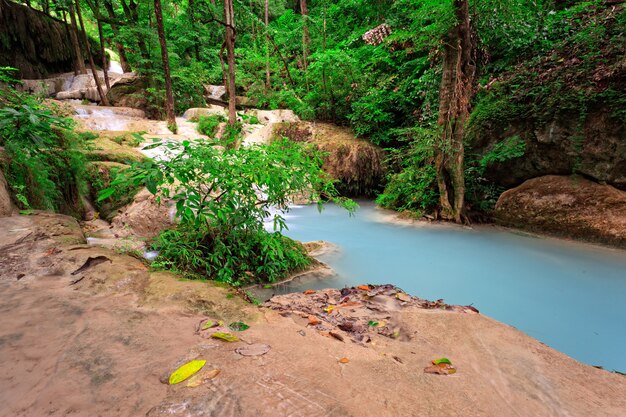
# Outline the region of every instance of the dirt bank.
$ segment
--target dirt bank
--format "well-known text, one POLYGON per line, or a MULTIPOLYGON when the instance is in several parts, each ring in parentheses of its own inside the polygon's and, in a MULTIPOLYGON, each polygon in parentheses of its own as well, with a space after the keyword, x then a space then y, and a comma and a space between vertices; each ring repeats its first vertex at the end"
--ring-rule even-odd
POLYGON ((48 214, 0 218, 0 382, 0 416, 438 416, 623 416, 626 409, 626 377, 585 366, 512 328, 464 308, 456 308, 413 298, 390 287, 332 290, 276 297, 263 308, 247 304, 227 289, 210 283, 182 281, 170 274, 152 272, 138 259, 100 248, 86 246, 79 225, 70 217, 48 214), (206 369, 220 369, 218 376, 197 388, 160 383, 178 365, 195 358, 207 360, 206 369), (212 337, 198 325, 205 319, 247 322, 249 330, 234 333, 242 340, 231 344, 212 337), (431 360, 446 356, 458 369, 454 375, 434 375, 423 372, 431 360), (268 353, 258 356, 243 356, 234 350, 255 343, 271 345, 268 353))

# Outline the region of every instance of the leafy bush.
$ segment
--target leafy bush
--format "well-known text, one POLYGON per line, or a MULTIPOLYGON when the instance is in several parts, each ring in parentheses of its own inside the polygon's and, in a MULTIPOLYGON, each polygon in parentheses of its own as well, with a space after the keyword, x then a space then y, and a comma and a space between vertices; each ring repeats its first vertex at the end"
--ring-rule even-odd
POLYGON ((272 282, 284 277, 290 272, 307 266, 309 261, 302 247, 280 233, 285 227, 282 209, 286 211, 290 196, 303 191, 321 206, 323 200, 335 201, 352 211, 356 206, 352 201, 338 197, 332 181, 321 169, 322 159, 317 151, 285 140, 275 142, 268 146, 255 146, 236 149, 222 146, 223 142, 211 140, 176 143, 156 143, 150 146, 165 146, 165 160, 139 163, 124 171, 112 182, 111 187, 100 194, 100 200, 110 197, 121 184, 145 185, 151 193, 174 201, 180 224, 176 229, 162 232, 155 246, 161 251, 156 265, 198 276, 207 276, 236 285, 255 281, 272 282), (274 232, 265 231, 264 223, 268 218, 274 223, 274 232))
POLYGON ((411 211, 421 216, 425 211, 434 209, 438 202, 438 193, 436 181, 436 171, 433 161, 436 130, 431 129, 411 128, 400 131, 417 137, 407 151, 396 151, 395 156, 399 159, 400 171, 390 175, 388 183, 383 193, 378 196, 376 202, 383 207, 400 211, 411 211))
POLYGON ((206 135, 213 138, 220 123, 227 121, 224 116, 218 115, 209 115, 207 116, 199 116, 198 121, 197 131, 202 134, 206 135))
POLYGON ((10 69, 0 67, 0 79, 6 83, 0 84, 0 146, 4 146, 5 156, 2 162, 7 180, 15 195, 19 205, 23 208, 32 208, 59 211, 75 215, 80 214, 81 206, 80 196, 84 188, 83 176, 84 158, 80 148, 80 138, 72 132, 73 120, 57 115, 54 108, 46 105, 37 97, 18 92, 15 88, 17 82, 10 77, 10 69))

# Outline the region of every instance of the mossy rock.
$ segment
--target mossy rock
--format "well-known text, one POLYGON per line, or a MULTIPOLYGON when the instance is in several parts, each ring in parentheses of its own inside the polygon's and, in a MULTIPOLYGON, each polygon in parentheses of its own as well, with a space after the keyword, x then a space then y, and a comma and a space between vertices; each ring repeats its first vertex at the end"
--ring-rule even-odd
POLYGON ((135 162, 141 162, 147 160, 148 158, 136 149, 129 146, 121 145, 109 138, 100 136, 91 143, 85 157, 91 161, 114 162, 125 164, 129 164, 135 162))
POLYGON ((111 183, 120 172, 128 169, 128 165, 122 164, 117 162, 103 161, 89 162, 86 168, 86 177, 89 188, 89 196, 100 216, 105 219, 110 220, 117 212, 121 208, 131 203, 136 194, 140 189, 140 187, 117 187, 115 192, 111 196, 104 200, 98 202, 98 196, 101 191, 111 186, 111 183))

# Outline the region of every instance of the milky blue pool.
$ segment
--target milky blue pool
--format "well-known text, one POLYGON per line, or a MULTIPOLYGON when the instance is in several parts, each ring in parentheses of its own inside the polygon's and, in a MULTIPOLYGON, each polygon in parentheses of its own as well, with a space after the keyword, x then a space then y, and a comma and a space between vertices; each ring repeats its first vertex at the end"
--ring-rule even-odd
POLYGON ((287 215, 288 236, 301 241, 324 240, 334 243, 341 250, 319 257, 337 272, 337 276, 321 281, 296 281, 279 291, 293 291, 369 283, 393 283, 411 294, 428 299, 444 299, 449 304, 475 305, 482 313, 513 326, 580 361, 612 370, 626 371, 626 251, 614 250, 552 239, 531 237, 487 227, 472 229, 437 225, 417 226, 395 224, 382 220, 383 214, 371 203, 362 201, 360 210, 352 217, 338 207, 328 206, 320 215, 315 206, 294 207, 287 215))

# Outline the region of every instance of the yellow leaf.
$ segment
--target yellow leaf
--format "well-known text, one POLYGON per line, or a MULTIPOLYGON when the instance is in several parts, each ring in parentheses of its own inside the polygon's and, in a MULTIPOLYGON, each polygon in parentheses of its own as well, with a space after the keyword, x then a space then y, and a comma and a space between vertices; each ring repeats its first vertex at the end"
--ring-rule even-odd
POLYGON ((211 335, 211 337, 223 340, 227 342, 238 342, 239 338, 236 336, 230 333, 222 332, 216 332, 211 335))
POLYGON ((177 384, 187 379, 191 376, 195 374, 205 366, 207 360, 193 360, 178 368, 177 370, 172 373, 169 379, 169 385, 177 384))
POLYGON ((334 306, 332 305, 327 306, 329 307, 324 308, 324 311, 328 313, 328 314, 332 313, 333 309, 334 311, 334 306))

